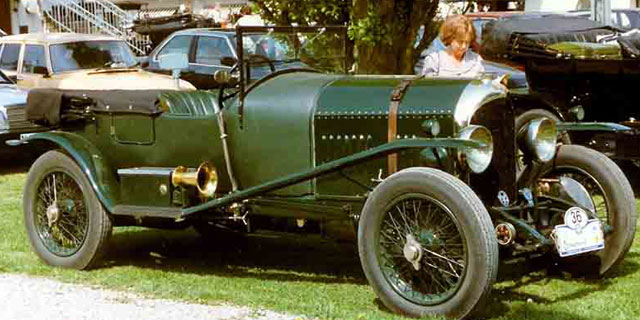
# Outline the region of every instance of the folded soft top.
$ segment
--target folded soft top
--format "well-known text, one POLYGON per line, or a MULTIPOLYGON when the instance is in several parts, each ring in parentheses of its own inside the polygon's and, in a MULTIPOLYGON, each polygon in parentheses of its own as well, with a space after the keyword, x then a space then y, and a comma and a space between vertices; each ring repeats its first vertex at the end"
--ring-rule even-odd
POLYGON ((63 115, 63 111, 71 109, 86 111, 86 108, 94 112, 127 113, 156 114, 163 112, 158 107, 158 96, 167 90, 108 90, 104 91, 88 90, 34 89, 28 92, 26 114, 27 120, 40 124, 51 126, 55 126, 65 119, 63 115))
MULTIPOLYGON (((510 19, 502 19, 489 22, 485 25, 483 34, 482 55, 490 59, 517 61, 522 58, 533 57, 549 57, 574 58, 571 52, 562 52, 557 48, 573 48, 577 45, 551 46, 560 43, 598 43, 599 38, 605 36, 613 36, 621 30, 583 18, 551 15, 541 17, 510 19)), ((626 48, 622 44, 622 55, 618 58, 631 57, 628 49, 636 48, 626 48)), ((598 54, 591 56, 576 56, 580 58, 590 58, 599 59, 598 54)), ((612 55, 608 53, 602 56, 610 60, 612 55)))

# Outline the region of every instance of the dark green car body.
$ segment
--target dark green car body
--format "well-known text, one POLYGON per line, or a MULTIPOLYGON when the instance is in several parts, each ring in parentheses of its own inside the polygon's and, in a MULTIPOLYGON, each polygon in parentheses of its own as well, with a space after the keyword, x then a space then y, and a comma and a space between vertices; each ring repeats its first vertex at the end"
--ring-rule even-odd
MULTIPOLYGON (((402 81, 413 77, 382 76, 378 77, 331 75, 309 72, 294 72, 278 76, 249 91, 242 102, 237 99, 226 102, 223 109, 232 157, 232 165, 242 190, 298 173, 312 171, 318 166, 387 143, 389 102, 393 89, 402 81), (287 92, 287 99, 282 99, 282 92, 287 92)), ((159 114, 97 112, 78 130, 63 130, 27 135, 27 141, 44 139, 56 143, 74 157, 88 175, 99 198, 108 212, 129 214, 134 210, 143 215, 179 218, 185 203, 175 203, 170 191, 163 196, 159 189, 161 184, 170 184, 168 174, 159 173, 143 183, 129 176, 146 177, 146 173, 136 174, 135 168, 174 168, 180 165, 195 169, 203 162, 210 162, 219 173, 218 198, 232 191, 225 165, 213 104, 217 102, 217 93, 195 92, 191 93, 163 93, 159 104, 166 104, 168 110, 159 114)), ((460 127, 453 118, 457 109, 462 122, 468 122, 469 115, 463 113, 461 103, 476 103, 499 99, 505 114, 509 114, 505 93, 480 80, 448 80, 414 79, 398 108, 398 139, 433 138, 421 128, 428 119, 438 120, 442 128, 438 139, 455 137, 460 127), (460 97, 465 93, 472 98, 461 102, 460 97)), ((310 199, 327 196, 344 197, 364 201, 368 190, 335 172, 269 192, 274 196, 310 199)), ((360 164, 350 178, 372 187, 371 179, 379 176, 379 170, 387 167, 387 158, 381 157, 360 164)), ((423 165, 425 161, 420 154, 420 147, 399 158, 399 169, 423 165)), ((436 143, 442 147, 454 146, 452 142, 445 140, 436 143)), ((471 110, 482 105, 472 105, 471 110)))

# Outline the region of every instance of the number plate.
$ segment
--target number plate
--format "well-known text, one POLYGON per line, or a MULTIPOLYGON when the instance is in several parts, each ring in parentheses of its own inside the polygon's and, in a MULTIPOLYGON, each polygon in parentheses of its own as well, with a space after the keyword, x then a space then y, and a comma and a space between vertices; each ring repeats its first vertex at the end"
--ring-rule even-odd
POLYGON ((601 223, 598 219, 593 219, 589 220, 587 214, 583 209, 576 207, 572 207, 565 212, 565 224, 555 226, 553 233, 557 251, 561 257, 565 257, 602 249, 604 248, 604 236, 601 223))

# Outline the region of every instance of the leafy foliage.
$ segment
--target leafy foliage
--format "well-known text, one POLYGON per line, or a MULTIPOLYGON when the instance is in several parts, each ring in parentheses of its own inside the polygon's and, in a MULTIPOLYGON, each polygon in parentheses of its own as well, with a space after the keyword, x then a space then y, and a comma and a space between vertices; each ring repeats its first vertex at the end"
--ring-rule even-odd
POLYGON ((285 26, 294 25, 307 26, 313 23, 320 25, 345 25, 349 20, 349 16, 350 0, 300 0, 296 1, 280 0, 259 0, 254 2, 259 9, 262 17, 267 21, 276 25, 285 26))
POLYGON ((347 25, 350 43, 356 49, 348 52, 353 53, 357 66, 356 71, 362 73, 412 73, 413 67, 420 53, 436 36, 439 22, 434 20, 438 7, 439 0, 302 0, 298 1, 274 0, 259 0, 254 1, 264 20, 276 25, 347 25), (423 36, 418 36, 421 28, 426 31, 423 36))

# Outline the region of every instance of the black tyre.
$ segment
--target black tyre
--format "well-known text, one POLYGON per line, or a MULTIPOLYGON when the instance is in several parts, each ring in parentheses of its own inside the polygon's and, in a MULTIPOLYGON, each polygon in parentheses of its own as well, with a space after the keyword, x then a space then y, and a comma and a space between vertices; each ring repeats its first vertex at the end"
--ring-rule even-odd
POLYGON ((53 266, 80 269, 86 269, 96 266, 104 250, 112 229, 112 222, 97 198, 87 178, 77 164, 67 155, 59 151, 49 151, 38 158, 29 171, 23 195, 24 221, 31 244, 38 256, 46 263, 53 266))
POLYGON ((390 310, 414 317, 429 315, 444 315, 454 318, 466 318, 480 307, 489 295, 491 287, 496 278, 498 267, 498 249, 491 220, 482 202, 470 188, 457 178, 439 170, 428 168, 412 168, 403 170, 387 178, 372 192, 363 209, 358 228, 358 246, 360 259, 365 275, 379 298, 390 310))
MULTIPOLYGON (((542 178, 557 178, 561 176, 567 176, 580 182, 590 194, 596 208, 596 216, 610 228, 609 232, 605 226, 605 248, 594 254, 600 259, 599 274, 603 275, 624 258, 630 247, 634 238, 636 224, 635 201, 633 192, 629 182, 618 166, 610 159, 601 153, 585 147, 576 145, 560 146, 554 162, 546 164, 542 172, 542 178)), ((593 255, 582 255, 575 258, 588 257, 593 255)))

